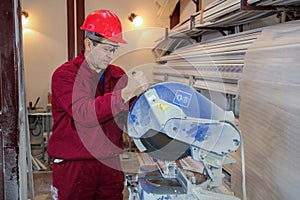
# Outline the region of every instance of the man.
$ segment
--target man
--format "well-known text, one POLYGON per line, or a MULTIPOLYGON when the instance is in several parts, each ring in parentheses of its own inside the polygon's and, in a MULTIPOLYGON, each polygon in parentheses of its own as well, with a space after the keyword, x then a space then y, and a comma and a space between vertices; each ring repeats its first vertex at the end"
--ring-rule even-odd
POLYGON ((52 77, 52 101, 53 131, 48 144, 47 151, 53 159, 52 167, 53 173, 53 181, 51 191, 53 199, 65 200, 67 199, 74 200, 78 199, 83 200, 96 199, 115 200, 119 200, 123 199, 122 194, 124 183, 124 175, 121 169, 119 155, 123 150, 123 146, 122 129, 124 125, 124 114, 129 108, 126 102, 129 98, 124 95, 132 88, 125 87, 127 83, 128 79, 124 71, 120 68, 110 64, 114 54, 120 43, 126 44, 122 37, 122 28, 119 18, 112 12, 108 10, 96 10, 87 16, 81 28, 85 33, 84 45, 85 49, 80 55, 71 61, 65 63, 56 70, 52 77))

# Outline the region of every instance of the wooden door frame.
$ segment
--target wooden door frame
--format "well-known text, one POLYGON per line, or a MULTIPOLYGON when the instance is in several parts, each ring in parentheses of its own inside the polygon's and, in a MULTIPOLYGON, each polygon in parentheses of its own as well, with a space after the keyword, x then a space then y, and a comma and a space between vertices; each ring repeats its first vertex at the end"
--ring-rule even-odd
POLYGON ((2 28, 0 31, 0 79, 0 138, 0 199, 20 199, 20 171, 19 167, 20 155, 19 140, 20 136, 19 123, 19 78, 18 74, 19 70, 22 66, 22 37, 20 21, 21 17, 20 0, 2 0, 0 7, 0 25, 2 28))
POLYGON ((68 60, 71 60, 78 55, 80 51, 84 48, 83 42, 84 38, 84 33, 80 28, 84 20, 85 16, 85 1, 83 0, 67 0, 67 29, 68 49, 68 60), (76 22, 76 27, 75 24, 75 20, 76 22), (76 12, 76 17, 75 15, 76 12))

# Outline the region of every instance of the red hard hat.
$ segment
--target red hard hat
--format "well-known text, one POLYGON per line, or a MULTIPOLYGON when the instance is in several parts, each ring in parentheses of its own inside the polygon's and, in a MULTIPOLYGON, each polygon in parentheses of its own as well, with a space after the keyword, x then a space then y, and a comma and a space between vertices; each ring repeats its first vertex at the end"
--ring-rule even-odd
POLYGON ((88 15, 80 28, 82 30, 84 30, 96 33, 104 37, 109 40, 114 41, 112 42, 122 43, 126 44, 127 42, 126 41, 122 39, 122 28, 121 23, 117 15, 114 13, 108 10, 97 10, 92 12, 88 15))

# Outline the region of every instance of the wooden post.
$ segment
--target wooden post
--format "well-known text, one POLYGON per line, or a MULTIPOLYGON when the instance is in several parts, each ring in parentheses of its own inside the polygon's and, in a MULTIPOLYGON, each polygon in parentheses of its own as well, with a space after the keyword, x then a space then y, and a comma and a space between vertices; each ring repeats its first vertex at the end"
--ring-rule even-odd
POLYGON ((74 21, 74 0, 67 0, 67 31, 68 49, 68 60, 72 60, 75 56, 75 45, 74 40, 75 42, 74 21))
POLYGON ((80 27, 84 21, 85 15, 85 1, 83 0, 77 0, 76 5, 76 21, 77 41, 77 55, 84 47, 83 43, 84 37, 84 33, 80 28, 80 27))
POLYGON ((27 194, 27 191, 22 193, 23 183, 20 183, 20 172, 23 170, 19 168, 20 156, 20 149, 19 145, 20 139, 19 121, 20 117, 19 108, 25 105, 19 105, 19 70, 21 70, 23 65, 22 58, 22 46, 21 15, 20 0, 2 0, 0 7, 0 25, 5 28, 0 29, 0 41, 0 101, 0 199, 6 199, 15 200, 23 198, 25 197, 21 195, 27 194))

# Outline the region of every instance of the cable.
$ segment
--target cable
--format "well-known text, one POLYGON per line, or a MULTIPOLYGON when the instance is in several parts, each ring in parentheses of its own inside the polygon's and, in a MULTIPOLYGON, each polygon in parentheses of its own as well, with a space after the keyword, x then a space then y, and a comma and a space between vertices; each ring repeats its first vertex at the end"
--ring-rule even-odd
POLYGON ((241 139, 241 151, 242 167, 242 187, 243 199, 246 200, 247 197, 246 192, 246 179, 245 166, 245 162, 244 147, 242 136, 241 132, 239 132, 241 139))
POLYGON ((247 199, 246 190, 246 177, 245 166, 245 162, 244 145, 243 140, 241 132, 238 128, 233 122, 225 120, 221 120, 218 122, 222 122, 230 124, 230 125, 236 129, 240 136, 241 156, 241 161, 242 167, 241 165, 242 171, 242 186, 243 200, 246 200, 247 199))

